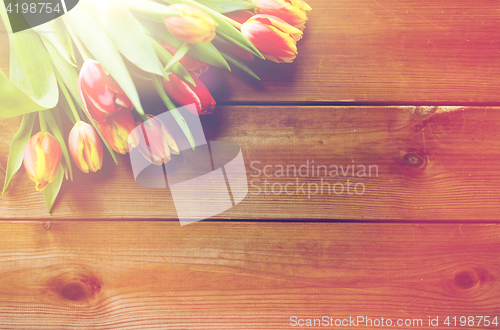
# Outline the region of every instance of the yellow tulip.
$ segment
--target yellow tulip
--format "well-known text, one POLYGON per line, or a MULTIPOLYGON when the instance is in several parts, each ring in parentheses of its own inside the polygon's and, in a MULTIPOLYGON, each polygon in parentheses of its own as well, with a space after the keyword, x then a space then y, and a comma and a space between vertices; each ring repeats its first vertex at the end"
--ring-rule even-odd
POLYGON ((70 132, 68 140, 68 145, 69 151, 75 163, 82 172, 87 173, 90 171, 95 172, 102 168, 103 154, 103 149, 101 140, 95 129, 90 125, 82 121, 78 121, 74 126, 70 132))
POLYGON ((168 7, 176 10, 181 14, 178 16, 168 16, 164 21, 167 28, 175 37, 190 44, 201 44, 210 42, 215 38, 217 23, 204 11, 196 7, 185 4, 174 4, 168 7))
POLYGON ((36 191, 43 191, 48 184, 53 181, 60 163, 62 155, 62 151, 60 146, 56 139, 50 134, 46 132, 39 132, 30 138, 25 148, 23 161, 24 167, 28 175, 36 184, 36 191))

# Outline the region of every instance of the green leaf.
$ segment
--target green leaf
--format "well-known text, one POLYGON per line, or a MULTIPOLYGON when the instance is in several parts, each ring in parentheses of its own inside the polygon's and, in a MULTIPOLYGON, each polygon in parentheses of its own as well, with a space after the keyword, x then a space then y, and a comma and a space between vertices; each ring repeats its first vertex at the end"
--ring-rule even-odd
POLYGON ((39 113, 47 123, 49 127, 51 132, 58 142, 62 150, 63 159, 69 171, 69 175, 72 181, 73 179, 72 168, 71 163, 71 159, 62 133, 50 109, 39 113))
MULTIPOLYGON (((181 79, 195 87, 195 82, 187 70, 179 63, 175 63, 171 69, 173 73, 181 79)), ((150 38, 150 42, 157 54, 161 61, 165 63, 169 63, 173 57, 162 45, 152 38, 150 38)))
MULTIPOLYGON (((146 34, 142 27, 134 16, 130 12, 127 8, 116 1, 111 1, 103 8, 103 15, 98 15, 102 8, 98 7, 92 11, 94 17, 100 17, 98 21, 118 50, 121 53, 131 62, 144 71, 159 75, 163 75, 164 71, 160 62, 156 55, 154 50, 150 43, 146 34)), ((89 4, 94 2, 85 2, 89 4)))
POLYGON ((52 108, 56 106, 59 97, 58 88, 50 58, 40 38, 37 34, 27 32, 23 33, 17 33, 9 34, 11 51, 10 58, 10 80, 38 104, 45 108, 52 108))
POLYGON ((166 17, 178 15, 180 13, 172 9, 167 6, 151 1, 145 0, 122 0, 121 3, 128 7, 128 8, 141 15, 157 22, 162 22, 166 17))
POLYGON ((34 123, 36 117, 36 113, 30 113, 24 115, 22 120, 21 125, 18 131, 15 135, 12 141, 10 148, 7 164, 6 175, 2 193, 3 194, 6 190, 12 178, 22 165, 25 147, 29 139, 30 139, 34 123))
POLYGON ((28 113, 36 112, 41 110, 45 110, 46 108, 41 106, 34 101, 25 93, 9 80, 0 69, 0 118, 7 118, 17 116, 28 113))
POLYGON ((226 0, 222 1, 218 0, 197 0, 197 2, 216 11, 221 13, 225 13, 234 11, 239 10, 249 10, 258 7, 251 2, 240 0, 226 0))
POLYGON ((62 166, 59 166, 53 181, 46 186, 44 190, 44 196, 47 209, 47 212, 50 213, 59 192, 62 184, 64 171, 63 170, 62 166))
POLYGON ((57 72, 67 88, 73 97, 77 102, 81 109, 83 105, 80 99, 78 87, 78 74, 75 67, 74 67, 67 62, 62 60, 64 59, 52 44, 44 40, 44 44, 46 47, 48 52, 52 58, 55 67, 57 72))
POLYGON ((187 43, 183 43, 183 45, 177 50, 175 54, 172 58, 168 63, 169 64, 165 67, 165 71, 169 71, 171 67, 180 61, 186 54, 190 48, 190 45, 187 43))
POLYGON ((248 74, 254 78, 258 80, 260 80, 260 78, 245 64, 237 59, 237 58, 223 52, 222 51, 222 56, 230 63, 238 67, 248 74))
POLYGON ((172 102, 166 93, 159 77, 156 76, 152 78, 154 87, 161 98, 165 104, 172 114, 174 118, 178 124, 189 141, 191 146, 194 151, 195 148, 195 141, 193 136, 185 120, 182 115, 177 108, 172 102))
POLYGON ((46 41, 50 42, 50 43, 57 51, 65 61, 75 67, 76 67, 76 64, 72 58, 71 54, 68 51, 68 44, 66 46, 67 38, 62 34, 66 32, 62 30, 59 25, 56 24, 55 21, 51 21, 44 24, 37 26, 33 28, 42 38, 43 43, 46 45, 46 41))
POLYGON ((76 6, 75 8, 63 16, 64 21, 67 23, 93 55, 101 64, 106 71, 111 75, 124 91, 133 104, 136 110, 139 114, 144 115, 144 111, 141 104, 137 90, 120 54, 111 41, 99 25, 85 9, 83 6, 76 6))
POLYGON ((217 41, 222 42, 223 39, 226 39, 226 43, 229 42, 245 50, 262 59, 266 59, 260 53, 260 51, 258 54, 256 53, 251 49, 245 45, 239 42, 239 41, 232 38, 228 35, 224 33, 220 33, 217 37, 221 37, 222 38, 217 38, 217 41))
POLYGON ((77 122, 76 118, 75 118, 71 108, 66 98, 61 98, 59 105, 63 110, 73 124, 74 124, 77 122))

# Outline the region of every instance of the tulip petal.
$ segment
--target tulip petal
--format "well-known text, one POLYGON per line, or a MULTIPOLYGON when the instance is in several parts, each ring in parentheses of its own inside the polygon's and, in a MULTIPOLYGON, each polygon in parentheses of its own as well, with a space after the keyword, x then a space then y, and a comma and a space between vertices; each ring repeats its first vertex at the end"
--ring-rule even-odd
MULTIPOLYGON (((169 80, 164 79, 164 86, 167 93, 177 104, 183 106, 191 104, 195 104, 195 114, 202 115, 211 113, 215 108, 216 103, 212 96, 202 81, 197 78, 194 74, 190 74, 196 83, 196 87, 190 86, 172 74, 168 76, 169 80)), ((189 107, 190 112, 193 107, 189 107)))
POLYGON ((303 30, 305 26, 305 22, 308 20, 307 15, 305 11, 311 10, 311 8, 306 2, 299 0, 258 0, 257 3, 258 8, 256 10, 256 14, 262 14, 271 15, 279 18, 283 20, 289 24, 301 30, 303 30))

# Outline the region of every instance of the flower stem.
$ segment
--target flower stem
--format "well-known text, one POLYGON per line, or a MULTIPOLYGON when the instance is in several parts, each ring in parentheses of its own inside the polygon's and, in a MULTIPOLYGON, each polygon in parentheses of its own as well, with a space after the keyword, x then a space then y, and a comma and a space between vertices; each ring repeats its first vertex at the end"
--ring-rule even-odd
POLYGON ((39 115, 40 131, 43 132, 47 132, 47 125, 45 121, 41 112, 39 112, 38 115, 39 115))
POLYGON ((175 64, 179 62, 186 54, 189 50, 190 49, 190 45, 189 44, 185 42, 177 51, 174 56, 170 60, 164 70, 166 72, 175 64))
POLYGON ((72 98, 71 97, 64 82, 62 80, 59 74, 56 73, 56 78, 60 88, 70 108, 76 122, 82 121, 81 120, 72 98))
POLYGON ((84 61, 85 61, 91 58, 87 53, 84 46, 81 43, 79 38, 74 33, 68 25, 66 24, 67 29, 71 36, 74 42, 84 61))

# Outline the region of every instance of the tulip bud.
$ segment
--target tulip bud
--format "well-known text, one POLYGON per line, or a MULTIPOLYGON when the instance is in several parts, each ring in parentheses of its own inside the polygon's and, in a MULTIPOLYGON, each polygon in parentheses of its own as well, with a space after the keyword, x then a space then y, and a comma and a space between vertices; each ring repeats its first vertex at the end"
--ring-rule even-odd
MULTIPOLYGON (((182 59, 179 62, 187 71, 192 72, 198 76, 199 77, 202 73, 207 71, 209 69, 209 65, 206 63, 193 59, 190 57, 186 55, 184 55, 182 59)), ((169 53, 173 55, 177 52, 176 48, 164 42, 161 42, 161 44, 169 53)))
POLYGON ((90 125, 82 121, 77 122, 69 133, 68 144, 69 151, 74 161, 80 170, 85 173, 89 173, 89 171, 95 172, 102 168, 103 154, 103 146, 99 136, 95 129, 90 125))
POLYGON ((171 158, 171 153, 178 155, 180 153, 179 149, 172 135, 164 123, 156 117, 148 116, 147 122, 141 124, 141 131, 139 131, 138 148, 144 157, 152 163, 156 165, 161 165, 168 162, 171 158))
POLYGON ((112 149, 119 154, 125 154, 129 152, 129 148, 135 147, 137 144, 137 139, 134 134, 133 131, 136 125, 133 116, 128 112, 122 112, 110 116, 103 122, 98 124, 99 129, 103 137, 112 149))
POLYGON ((256 0, 254 3, 258 6, 256 9, 256 14, 262 14, 271 15, 280 18, 289 24, 301 30, 303 30, 305 26, 305 22, 307 21, 307 16, 306 11, 310 11, 311 7, 303 0, 256 0))
POLYGON ((169 74, 168 79, 164 79, 164 86, 167 93, 178 105, 183 106, 191 104, 195 105, 196 112, 189 106, 189 110, 195 114, 202 115, 211 113, 215 108, 216 102, 202 81, 193 74, 191 75, 197 87, 195 87, 183 81, 175 75, 169 74))
POLYGON ((80 97, 84 105, 84 109, 88 117, 97 123, 101 123, 109 116, 122 111, 129 111, 133 109, 133 105, 125 93, 113 79, 113 78, 106 74, 99 63, 93 60, 86 60, 82 67, 79 78, 79 87, 80 97))
POLYGON ((42 191, 51 182, 53 181, 60 163, 62 155, 62 150, 56 139, 50 134, 46 132, 39 132, 30 138, 24 150, 24 160, 23 158, 24 167, 28 175, 36 184, 36 191, 42 191))
POLYGON ((179 16, 170 16, 164 19, 165 24, 170 33, 177 38, 190 44, 201 44, 211 42, 215 37, 217 23, 204 11, 194 6, 179 3, 169 6, 169 8, 177 10, 180 14, 179 16))
POLYGON ((290 25, 281 19, 270 15, 264 15, 260 14, 254 16, 244 23, 241 30, 243 35, 259 50, 266 59, 279 63, 283 62, 290 63, 296 58, 297 52, 296 42, 302 37, 302 31, 290 25))

